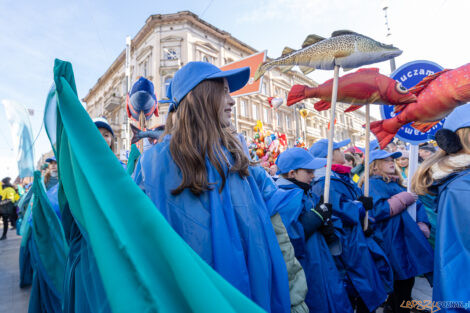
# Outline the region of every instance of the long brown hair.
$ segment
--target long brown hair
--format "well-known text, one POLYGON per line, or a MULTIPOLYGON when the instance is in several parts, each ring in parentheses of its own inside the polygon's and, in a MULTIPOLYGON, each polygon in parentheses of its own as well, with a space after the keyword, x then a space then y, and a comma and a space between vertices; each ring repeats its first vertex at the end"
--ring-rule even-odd
POLYGON ((225 95, 223 80, 207 80, 202 82, 186 95, 177 108, 175 121, 171 118, 167 119, 168 131, 171 135, 170 146, 170 152, 174 161, 182 173, 182 183, 171 193, 176 195, 181 193, 184 189, 189 188, 193 194, 198 195, 209 189, 215 182, 209 182, 207 178, 206 157, 222 178, 222 182, 219 193, 225 185, 226 179, 225 168, 230 168, 230 172, 238 172, 240 176, 248 176, 249 159, 244 153, 239 140, 233 133, 230 128, 223 124, 222 116, 223 112, 222 100, 225 95), (224 146, 232 156, 235 163, 231 167, 224 152, 224 146))
MULTIPOLYGON (((369 167, 369 177, 376 175, 381 176, 384 181, 388 183, 392 180, 389 175, 385 174, 380 168, 381 168, 381 163, 385 161, 382 161, 384 160, 378 159, 372 162, 369 167)), ((398 183, 403 186, 403 179, 400 173, 396 167, 395 168, 395 174, 398 178, 398 183)), ((365 179, 365 175, 363 173, 357 185, 361 188, 364 183, 365 179)))
POLYGON ((442 150, 439 151, 423 162, 412 179, 412 188, 414 192, 420 195, 429 194, 433 193, 429 191, 429 187, 434 183, 432 168, 431 168, 435 163, 440 169, 447 170, 450 172, 458 172, 468 167, 468 165, 461 167, 457 167, 451 164, 450 159, 453 156, 464 154, 470 154, 470 127, 458 129, 456 132, 462 144, 463 148, 462 150, 454 154, 448 154, 442 150))

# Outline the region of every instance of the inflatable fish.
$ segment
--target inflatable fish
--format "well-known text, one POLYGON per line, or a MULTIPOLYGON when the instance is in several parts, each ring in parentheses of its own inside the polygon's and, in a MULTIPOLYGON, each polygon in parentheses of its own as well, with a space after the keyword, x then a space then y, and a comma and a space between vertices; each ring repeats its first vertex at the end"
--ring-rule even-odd
POLYGON ((417 85, 413 88, 409 90, 417 96, 417 101, 406 105, 396 107, 395 111, 400 113, 392 118, 371 123, 371 130, 375 135, 379 141, 382 149, 392 140, 400 128, 408 123, 413 122, 412 127, 422 132, 426 132, 449 114, 457 107, 470 101, 470 63, 452 70, 447 69, 426 77, 417 85))
POLYGON ((343 30, 333 32, 331 37, 326 39, 317 35, 309 35, 304 42, 301 49, 296 50, 286 47, 283 51, 281 57, 271 61, 263 62, 256 71, 254 77, 255 82, 267 71, 276 66, 283 67, 282 71, 285 72, 297 65, 304 74, 308 74, 315 69, 332 70, 337 65, 345 69, 350 69, 391 59, 401 54, 403 52, 395 47, 381 43, 363 35, 351 31, 343 30))
MULTIPOLYGON (((338 81, 338 101, 352 104, 345 112, 355 111, 365 104, 376 104, 399 105, 407 104, 416 101, 417 97, 411 93, 398 82, 384 75, 380 74, 378 68, 366 68, 340 77, 338 81)), ((329 109, 331 105, 331 97, 332 93, 333 79, 331 79, 316 87, 310 87, 302 85, 294 85, 289 92, 287 100, 287 105, 289 106, 307 98, 320 98, 321 100, 315 103, 314 107, 317 111, 321 111, 329 109)))
POLYGON ((133 135, 132 139, 131 140, 131 144, 135 144, 136 143, 140 140, 144 138, 149 138, 149 141, 153 144, 155 144, 164 132, 164 125, 159 126, 154 129, 143 131, 138 128, 132 124, 131 123, 131 128, 133 135))
POLYGON ((127 98, 127 104, 126 108, 129 117, 139 122, 139 117, 142 111, 145 115, 145 119, 148 120, 153 115, 158 116, 158 111, 157 100, 154 91, 154 86, 152 82, 142 76, 132 87, 130 92, 127 98))

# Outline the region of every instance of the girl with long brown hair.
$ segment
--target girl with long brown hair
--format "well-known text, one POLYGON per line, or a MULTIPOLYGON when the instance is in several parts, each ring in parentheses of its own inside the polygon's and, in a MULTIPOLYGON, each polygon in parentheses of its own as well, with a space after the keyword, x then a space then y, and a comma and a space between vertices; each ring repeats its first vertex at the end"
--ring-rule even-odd
POLYGON ((177 233, 187 242, 189 246, 230 283, 268 312, 290 312, 289 286, 286 268, 270 219, 271 212, 284 201, 289 201, 287 192, 280 192, 262 169, 251 164, 237 136, 230 127, 232 108, 235 103, 229 94, 243 87, 249 79, 249 69, 245 68, 229 71, 222 71, 207 62, 190 62, 176 72, 171 83, 171 105, 173 117, 167 120, 166 135, 161 142, 143 153, 135 170, 134 179, 151 199, 177 233))
MULTIPOLYGON (((442 129, 435 134, 436 141, 441 149, 428 159, 424 161, 413 178, 412 183, 413 190, 420 195, 429 194, 436 195, 437 224, 435 247, 433 301, 448 301, 466 303, 470 297, 470 290, 466 284, 470 279, 470 234, 469 230, 470 218, 470 103, 457 108, 447 117, 442 129)), ((464 311, 463 307, 457 309, 464 311)))
MULTIPOLYGON (((433 250, 426 238, 430 236, 429 222, 423 205, 417 200, 417 196, 408 192, 402 184, 402 178, 395 166, 394 160, 402 155, 401 151, 390 153, 384 150, 372 150, 370 154, 370 195, 373 199, 373 207, 368 218, 373 222, 371 226, 374 231, 372 236, 385 252, 393 269, 394 278, 393 291, 389 298, 389 303, 392 308, 393 312, 409 312, 409 310, 400 306, 407 301, 411 301, 411 293, 414 283, 415 276, 431 273, 433 269, 433 250), (411 216, 406 209, 416 202, 416 222, 411 216)), ((358 185, 362 186, 363 178, 358 185)))

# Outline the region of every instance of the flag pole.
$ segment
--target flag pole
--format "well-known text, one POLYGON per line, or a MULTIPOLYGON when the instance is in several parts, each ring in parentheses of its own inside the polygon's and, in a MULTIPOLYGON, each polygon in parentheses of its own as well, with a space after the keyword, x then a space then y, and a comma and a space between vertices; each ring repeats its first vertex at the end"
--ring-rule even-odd
POLYGON ((324 195, 324 203, 329 203, 329 195, 331 178, 331 174, 333 151, 334 129, 334 125, 336 106, 338 86, 339 72, 340 65, 335 65, 334 70, 334 75, 333 84, 331 105, 330 120, 330 127, 328 137, 328 144, 327 165, 325 178, 324 195))

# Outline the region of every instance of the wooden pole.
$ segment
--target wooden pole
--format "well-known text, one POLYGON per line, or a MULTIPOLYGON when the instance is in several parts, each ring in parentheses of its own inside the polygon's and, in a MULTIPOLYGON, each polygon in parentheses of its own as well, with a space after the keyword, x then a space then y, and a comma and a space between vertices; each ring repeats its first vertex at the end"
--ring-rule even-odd
POLYGON ((334 129, 335 114, 338 88, 339 68, 341 68, 337 65, 335 65, 334 70, 334 76, 332 94, 331 103, 330 122, 330 126, 328 138, 328 146, 327 165, 325 178, 324 195, 324 203, 329 203, 329 195, 331 178, 331 174, 333 151, 334 129))
MULTIPOLYGON (((367 197, 369 196, 369 171, 370 149, 370 104, 366 104, 366 119, 365 142, 365 147, 364 170, 364 196, 367 197)), ((366 211, 364 221, 364 231, 368 229, 368 211, 366 211)))
MULTIPOLYGON (((141 111, 139 117, 139 124, 141 131, 144 131, 145 129, 145 115, 143 111, 141 111)), ((139 149, 141 154, 143 153, 144 139, 142 139, 140 145, 139 144, 139 149)))

